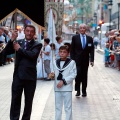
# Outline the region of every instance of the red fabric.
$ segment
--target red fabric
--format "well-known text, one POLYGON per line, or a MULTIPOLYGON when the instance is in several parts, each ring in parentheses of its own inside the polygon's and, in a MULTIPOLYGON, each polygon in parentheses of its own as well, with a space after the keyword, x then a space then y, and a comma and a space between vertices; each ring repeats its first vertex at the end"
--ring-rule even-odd
POLYGON ((111 60, 114 61, 114 55, 111 54, 110 57, 111 60))

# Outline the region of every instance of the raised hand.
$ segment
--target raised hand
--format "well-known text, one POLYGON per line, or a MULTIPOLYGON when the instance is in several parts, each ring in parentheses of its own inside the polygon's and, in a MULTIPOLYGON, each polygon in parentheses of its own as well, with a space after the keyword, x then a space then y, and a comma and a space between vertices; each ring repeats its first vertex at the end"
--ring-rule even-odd
POLYGON ((17 30, 13 30, 15 31, 12 31, 11 41, 17 40, 16 39, 18 36, 18 34, 17 30))

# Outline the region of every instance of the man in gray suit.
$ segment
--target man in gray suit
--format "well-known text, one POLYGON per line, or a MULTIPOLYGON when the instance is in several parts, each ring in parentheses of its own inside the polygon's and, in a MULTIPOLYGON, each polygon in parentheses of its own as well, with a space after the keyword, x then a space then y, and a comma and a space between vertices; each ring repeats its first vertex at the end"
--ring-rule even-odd
POLYGON ((5 49, 4 50, 4 54, 10 54, 15 53, 16 57, 15 58, 15 65, 13 77, 12 88, 12 96, 10 114, 10 120, 19 120, 21 105, 21 98, 23 90, 24 90, 25 100, 25 104, 22 120, 30 120, 31 113, 32 109, 32 104, 35 91, 36 87, 37 73, 36 69, 37 59, 39 54, 42 47, 42 44, 37 42, 33 38, 36 32, 35 27, 31 25, 27 25, 24 30, 25 35, 25 39, 23 39, 16 41, 16 39, 18 35, 18 34, 15 30, 12 34, 11 40, 8 43, 5 49))

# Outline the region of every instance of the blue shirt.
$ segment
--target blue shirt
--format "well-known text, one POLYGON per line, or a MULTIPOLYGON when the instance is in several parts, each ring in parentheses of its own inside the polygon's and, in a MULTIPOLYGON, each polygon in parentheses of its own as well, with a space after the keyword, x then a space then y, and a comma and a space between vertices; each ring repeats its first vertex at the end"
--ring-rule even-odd
POLYGON ((105 51, 105 56, 110 56, 110 53, 109 48, 105 48, 104 53, 105 51))

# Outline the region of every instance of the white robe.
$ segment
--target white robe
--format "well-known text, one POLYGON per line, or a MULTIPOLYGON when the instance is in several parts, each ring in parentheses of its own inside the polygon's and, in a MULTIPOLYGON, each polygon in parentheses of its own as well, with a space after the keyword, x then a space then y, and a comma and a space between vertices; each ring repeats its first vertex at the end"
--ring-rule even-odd
POLYGON ((43 59, 39 57, 38 56, 37 69, 37 79, 44 78, 48 77, 47 76, 47 75, 44 69, 43 59))
POLYGON ((73 89, 73 81, 75 78, 77 74, 76 65, 75 61, 73 59, 65 68, 61 69, 58 68, 56 64, 56 60, 54 63, 54 69, 55 75, 54 90, 57 91, 72 91, 73 89), (59 70, 64 70, 62 73, 63 77, 67 83, 67 85, 63 85, 61 88, 57 88, 57 84, 59 83, 59 80, 57 80, 57 77, 59 73, 59 70))
POLYGON ((77 74, 76 65, 74 60, 73 60, 63 68, 62 69, 57 66, 56 61, 54 63, 55 79, 54 85, 55 95, 55 120, 61 120, 62 114, 62 110, 63 104, 64 102, 64 108, 66 115, 66 120, 72 120, 72 93, 73 85, 73 81, 75 78, 77 74), (68 85, 64 85, 60 88, 57 88, 57 84, 59 83, 59 80, 57 80, 57 76, 59 75, 59 70, 65 70, 62 73, 63 77, 65 80, 67 84, 68 85))

